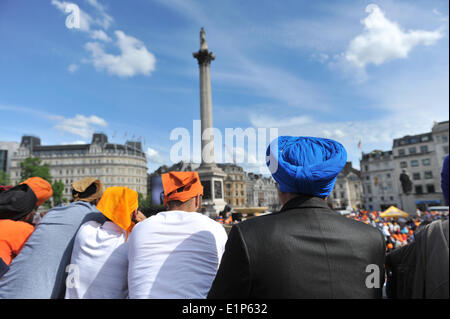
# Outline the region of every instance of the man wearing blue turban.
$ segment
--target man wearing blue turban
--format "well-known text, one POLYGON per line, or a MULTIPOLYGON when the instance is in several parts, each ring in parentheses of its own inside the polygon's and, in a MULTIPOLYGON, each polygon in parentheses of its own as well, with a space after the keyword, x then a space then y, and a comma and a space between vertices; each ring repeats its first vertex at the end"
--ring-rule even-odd
POLYGON ((381 298, 384 279, 385 242, 382 233, 377 229, 356 220, 345 218, 328 207, 326 200, 333 188, 338 175, 346 164, 347 156, 345 148, 338 142, 323 138, 282 136, 272 141, 267 150, 267 165, 279 187, 280 211, 247 220, 232 227, 218 271, 207 298, 281 298, 285 299, 316 298, 381 298))

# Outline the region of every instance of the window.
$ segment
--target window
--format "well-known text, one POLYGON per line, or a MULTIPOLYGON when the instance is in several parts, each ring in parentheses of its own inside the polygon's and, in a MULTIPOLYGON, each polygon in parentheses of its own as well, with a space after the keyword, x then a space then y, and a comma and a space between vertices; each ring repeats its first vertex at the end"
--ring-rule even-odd
POLYGON ((443 143, 449 142, 448 141, 448 137, 446 135, 442 135, 441 138, 443 143))
POLYGON ((363 166, 365 167, 365 171, 368 171, 369 169, 368 165, 363 166))
POLYGON ((345 193, 343 192, 340 193, 341 197, 341 198, 345 198, 345 193))
POLYGON ((411 163, 411 167, 418 167, 419 165, 419 161, 417 160, 412 160, 411 163))
POLYGON ((388 177, 386 178, 391 178, 391 174, 389 173, 388 172, 386 176, 388 177))
POLYGON ((415 154, 416 152, 416 147, 410 147, 409 150, 409 154, 415 154))
POLYGON ((420 180, 421 178, 420 173, 413 173, 413 180, 420 180))
POLYGON ((405 150, 403 149, 399 149, 398 152, 399 157, 400 156, 404 156, 405 154, 405 150))
POLYGON ((428 146, 427 145, 423 145, 420 147, 420 151, 423 153, 424 153, 428 152, 428 146))
POLYGON ((421 185, 416 185, 415 188, 415 193, 418 194, 423 194, 423 190, 421 185))
POLYGON ((390 196, 390 200, 393 201, 394 199, 394 197, 392 196, 390 196))
POLYGON ((400 168, 407 168, 407 162, 406 161, 402 161, 401 163, 400 161, 400 168))
POLYGON ((429 136, 422 136, 421 139, 422 143, 423 142, 429 141, 429 136))
POLYGON ((433 193, 435 192, 435 188, 433 184, 428 184, 427 186, 426 184, 427 193, 433 193))
POLYGON ((430 159, 423 159, 422 161, 422 165, 425 166, 429 166, 431 163, 430 159))
POLYGON ((443 146, 443 150, 445 154, 448 154, 449 152, 449 146, 447 145, 448 146, 443 146))
POLYGON ((425 171, 424 174, 424 178, 427 179, 431 179, 433 178, 432 173, 432 171, 425 171))

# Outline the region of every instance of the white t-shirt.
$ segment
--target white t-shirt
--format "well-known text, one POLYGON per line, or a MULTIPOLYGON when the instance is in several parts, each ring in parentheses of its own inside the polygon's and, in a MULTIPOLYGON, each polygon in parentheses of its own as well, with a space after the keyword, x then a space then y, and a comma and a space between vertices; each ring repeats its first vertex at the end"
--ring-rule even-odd
POLYGON ((169 211, 159 213, 137 224, 130 235, 128 243, 129 247, 129 260, 128 283, 130 299, 147 298, 170 299, 195 299, 206 298, 216 274, 224 250, 227 237, 226 231, 222 225, 199 213, 179 211, 169 211))
POLYGON ((81 226, 76 236, 73 248, 68 277, 66 281, 66 299, 123 299, 128 297, 127 279, 128 265, 128 249, 126 241, 126 232, 112 222, 107 221, 102 225, 94 221, 90 221, 81 226))

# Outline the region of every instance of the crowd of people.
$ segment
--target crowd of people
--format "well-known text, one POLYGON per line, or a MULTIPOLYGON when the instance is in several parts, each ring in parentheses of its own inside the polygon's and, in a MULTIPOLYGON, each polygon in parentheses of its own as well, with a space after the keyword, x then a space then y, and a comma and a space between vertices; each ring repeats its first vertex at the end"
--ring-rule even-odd
POLYGON ((418 212, 416 216, 404 218, 405 217, 395 218, 384 218, 380 216, 381 211, 372 211, 370 212, 363 210, 362 210, 345 215, 349 218, 351 218, 375 227, 381 231, 384 236, 386 247, 386 251, 389 252, 395 249, 405 246, 414 241, 414 232, 421 226, 427 225, 435 220, 444 220, 448 219, 448 211, 432 211, 418 212))
MULTIPOLYGON (((93 298, 130 299, 153 298, 161 299, 248 298, 381 298, 383 285, 387 277, 390 298, 448 298, 448 216, 425 213, 414 219, 402 221, 382 219, 377 212, 361 211, 346 218, 328 208, 326 200, 347 160, 346 149, 336 141, 321 138, 280 136, 269 144, 267 164, 278 186, 281 211, 236 223, 231 210, 224 210, 222 224, 202 214, 203 187, 197 172, 169 172, 161 176, 164 190, 164 210, 147 217, 138 208, 138 193, 126 187, 105 187, 98 178, 87 177, 72 183, 72 202, 50 209, 34 226, 33 217, 39 206, 52 196, 51 184, 38 177, 33 177, 16 186, 0 186, 0 299, 21 298, 93 298), (367 266, 379 268, 378 276, 368 278, 367 266), (408 284, 404 284, 404 269, 409 263, 408 278, 408 284), (228 235, 223 224, 233 225, 228 235)), ((442 189, 448 203, 448 155, 442 173, 442 189)))

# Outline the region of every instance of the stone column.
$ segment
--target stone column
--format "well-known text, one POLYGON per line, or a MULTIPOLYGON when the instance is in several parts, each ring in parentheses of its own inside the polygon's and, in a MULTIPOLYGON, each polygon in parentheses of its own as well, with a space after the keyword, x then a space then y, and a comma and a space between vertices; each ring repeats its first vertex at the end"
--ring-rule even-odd
POLYGON ((211 91, 210 68, 211 61, 215 59, 215 55, 208 50, 204 29, 202 27, 200 34, 200 50, 192 55, 198 60, 200 75, 200 102, 201 124, 201 132, 202 136, 201 143, 202 158, 201 167, 211 167, 216 166, 214 162, 214 138, 212 128, 213 130, 212 101, 211 91), (203 134, 206 130, 206 135, 203 134))
POLYGON ((201 123, 201 149, 202 157, 201 164, 198 170, 199 176, 204 188, 203 203, 208 214, 216 214, 225 207, 223 180, 226 175, 215 163, 214 158, 214 145, 213 122, 211 88, 210 71, 210 62, 215 59, 215 55, 208 49, 204 28, 201 28, 200 37, 200 48, 198 52, 193 53, 193 57, 198 60, 200 75, 200 101, 201 123))

